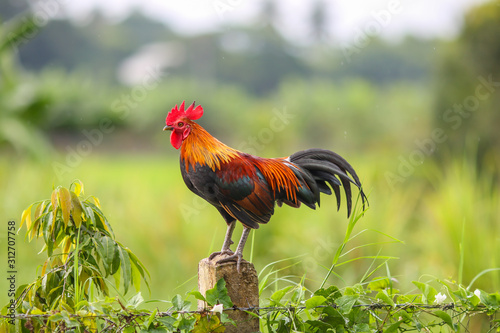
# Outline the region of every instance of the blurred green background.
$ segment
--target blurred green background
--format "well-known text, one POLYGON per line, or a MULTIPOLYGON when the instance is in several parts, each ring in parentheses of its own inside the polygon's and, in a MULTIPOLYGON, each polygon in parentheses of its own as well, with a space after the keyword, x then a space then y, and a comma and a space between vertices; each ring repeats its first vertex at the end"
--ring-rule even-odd
MULTIPOLYGON (((275 27, 279 13, 276 2, 266 1, 257 12, 255 23, 234 23, 198 34, 185 34, 136 10, 121 20, 110 20, 96 10, 86 22, 77 22, 59 15, 44 17, 39 7, 2 2, 0 6, 0 233, 0 267, 7 266, 6 235, 8 219, 20 221, 21 212, 34 201, 48 198, 54 185, 68 186, 75 178, 84 182, 86 194, 98 197, 118 239, 135 253, 151 272, 151 292, 145 299, 171 299, 173 295, 196 289, 197 262, 221 247, 226 225, 215 209, 194 196, 183 184, 178 165, 178 153, 170 144, 168 134, 162 132, 166 115, 175 103, 197 101, 206 111, 199 123, 227 145, 265 157, 285 156, 301 149, 313 147, 331 149, 345 157, 359 174, 370 201, 370 209, 357 225, 355 233, 367 229, 349 243, 344 261, 367 256, 396 256, 372 276, 390 274, 398 280, 396 288, 411 292, 411 280, 450 279, 468 285, 481 271, 500 267, 500 131, 500 7, 497 1, 468 8, 455 36, 448 38, 406 36, 395 40, 362 31, 362 39, 347 45, 327 36, 325 2, 317 2, 305 24, 311 32, 300 44, 275 27)), ((301 277, 306 274, 308 288, 317 288, 323 279, 347 228, 346 207, 336 212, 334 198, 325 197, 319 210, 279 208, 271 222, 255 232, 253 260, 258 271, 276 260, 294 258, 276 264, 277 269, 289 266, 278 274, 301 277)), ((40 242, 27 243, 22 229, 17 238, 18 285, 32 281, 44 259, 40 242)), ((382 264, 384 260, 360 259, 339 267, 328 281, 341 287, 360 282, 366 272, 382 264)), ((472 287, 492 291, 500 289, 500 272, 491 271, 476 279, 472 287)), ((0 275, 0 290, 6 290, 5 268, 0 275)), ((7 294, 0 292, 0 304, 7 302, 7 294)), ((250 240, 244 255, 249 260, 250 240)), ((239 226, 234 234, 237 241, 241 230, 239 226)))

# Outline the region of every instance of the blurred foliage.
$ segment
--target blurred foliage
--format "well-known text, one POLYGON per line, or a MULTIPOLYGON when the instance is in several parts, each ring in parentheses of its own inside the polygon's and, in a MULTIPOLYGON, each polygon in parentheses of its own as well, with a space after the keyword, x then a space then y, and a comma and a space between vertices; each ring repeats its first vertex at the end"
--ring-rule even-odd
POLYGON ((26 79, 30 76, 24 74, 18 65, 14 55, 14 51, 20 42, 21 38, 27 29, 34 26, 34 22, 28 18, 22 22, 12 22, 8 25, 0 25, 0 145, 7 143, 11 147, 12 147, 19 153, 27 152, 34 156, 41 157, 50 149, 48 143, 41 130, 37 128, 41 117, 43 117, 43 111, 48 103, 48 97, 40 91, 26 79))
MULTIPOLYGON (((247 133, 256 133, 269 126, 269 117, 286 112, 300 120, 300 131, 280 133, 278 145, 288 145, 292 150, 299 145, 317 145, 322 142, 346 142, 354 149, 366 144, 366 137, 381 139, 369 141, 381 146, 399 131, 396 126, 403 119, 417 118, 429 99, 425 94, 424 84, 430 81, 430 73, 435 56, 432 46, 438 42, 406 38, 398 44, 390 44, 374 38, 347 63, 340 48, 322 46, 328 35, 321 36, 321 18, 314 14, 310 22, 316 31, 310 45, 295 45, 281 35, 274 26, 276 11, 271 2, 266 4, 262 14, 262 24, 253 27, 231 26, 224 30, 196 36, 183 36, 136 11, 120 22, 108 22, 97 10, 78 25, 68 20, 53 19, 18 32, 14 39, 11 29, 4 33, 4 41, 17 43, 3 50, 4 65, 10 72, 11 89, 5 85, 0 91, 6 102, 14 96, 23 103, 15 107, 6 103, 0 112, 3 117, 9 114, 27 128, 19 129, 6 125, 1 137, 4 142, 29 155, 44 155, 37 152, 48 149, 47 137, 59 148, 65 150, 68 143, 76 143, 86 138, 84 132, 100 129, 102 120, 107 119, 112 125, 112 148, 121 148, 119 135, 123 132, 137 136, 133 139, 139 147, 155 146, 155 134, 169 109, 183 100, 195 100, 218 117, 205 117, 201 122, 222 140, 237 142, 240 149, 260 154, 265 146, 238 131, 227 131, 227 125, 222 119, 247 124, 247 133), (151 79, 151 67, 156 73, 151 79)), ((7 20, 6 29, 19 24, 27 26, 27 14, 19 14, 7 20)), ((5 82, 8 78, 6 74, 0 79, 5 82)), ((39 7, 30 9, 36 14, 39 7)))
POLYGON ((445 144, 453 154, 463 151, 465 145, 476 142, 479 148, 479 153, 478 157, 481 164, 491 168, 499 164, 498 153, 500 146, 500 138, 498 127, 500 120, 500 38, 500 7, 497 1, 492 1, 474 8, 467 13, 463 29, 458 39, 443 45, 446 51, 441 60, 437 77, 437 85, 435 101, 435 124, 445 130, 448 138, 445 144))
POLYGON ((147 19, 141 14, 135 13, 129 16, 125 21, 115 24, 111 23, 97 11, 92 13, 87 22, 82 25, 76 25, 68 20, 55 19, 50 21, 39 30, 37 34, 24 43, 19 48, 19 58, 23 65, 29 70, 41 70, 45 68, 54 66, 68 70, 83 69, 102 81, 109 82, 116 82, 115 72, 121 61, 136 51, 140 46, 167 38, 172 35, 166 26, 160 23, 147 19))

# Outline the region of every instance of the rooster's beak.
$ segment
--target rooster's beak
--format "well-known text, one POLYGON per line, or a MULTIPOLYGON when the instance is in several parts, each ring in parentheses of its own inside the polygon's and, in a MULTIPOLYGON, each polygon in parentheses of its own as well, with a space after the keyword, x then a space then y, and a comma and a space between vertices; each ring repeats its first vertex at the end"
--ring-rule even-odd
POLYGON ((164 130, 162 131, 173 130, 173 127, 171 126, 166 126, 162 129, 164 130))

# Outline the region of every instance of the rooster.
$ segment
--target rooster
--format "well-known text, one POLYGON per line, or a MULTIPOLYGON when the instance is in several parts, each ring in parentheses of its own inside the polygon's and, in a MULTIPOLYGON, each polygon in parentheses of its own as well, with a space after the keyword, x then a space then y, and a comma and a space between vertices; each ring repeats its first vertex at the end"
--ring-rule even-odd
POLYGON ((303 150, 284 158, 262 158, 241 152, 226 145, 215 138, 196 122, 203 114, 203 109, 200 105, 196 106, 194 102, 186 109, 183 101, 180 107, 175 106, 167 116, 165 130, 171 131, 170 140, 173 147, 180 150, 180 166, 183 180, 190 190, 210 203, 218 210, 227 224, 227 230, 221 251, 214 253, 208 258, 212 259, 218 255, 224 255, 217 263, 236 261, 239 272, 245 244, 251 229, 258 229, 260 224, 266 224, 274 213, 275 203, 280 207, 284 204, 298 208, 303 204, 313 209, 320 205, 320 193, 331 195, 333 190, 336 197, 338 211, 341 203, 340 186, 344 188, 347 204, 347 216, 350 217, 352 205, 351 182, 359 188, 361 199, 364 207, 366 199, 356 172, 346 160, 332 151, 320 149, 303 150), (231 252, 232 236, 237 220, 243 224, 243 232, 235 253, 231 252))

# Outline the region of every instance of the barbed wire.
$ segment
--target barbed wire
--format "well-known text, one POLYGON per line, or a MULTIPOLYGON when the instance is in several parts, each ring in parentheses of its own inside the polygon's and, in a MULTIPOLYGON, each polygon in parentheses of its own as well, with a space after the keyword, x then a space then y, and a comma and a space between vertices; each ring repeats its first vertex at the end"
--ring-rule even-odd
MULTIPOLYGON (((490 327, 488 332, 492 332, 500 328, 500 321, 495 319, 500 311, 491 312, 491 309, 483 305, 479 305, 473 308, 464 305, 460 303, 455 303, 454 302, 441 304, 422 304, 406 303, 390 305, 382 303, 362 304, 354 304, 351 308, 360 308, 370 312, 370 315, 378 319, 377 327, 380 329, 385 325, 390 317, 397 315, 400 310, 419 312, 438 317, 432 310, 451 311, 450 317, 454 319, 461 317, 454 325, 464 332, 471 332, 469 326, 471 317, 482 313, 486 313, 490 319, 490 327), (381 318, 379 313, 373 313, 382 311, 387 312, 385 320, 381 318), (466 315, 469 319, 464 322, 466 315)), ((66 313, 67 318, 76 320, 81 323, 85 320, 92 319, 90 320, 100 319, 107 323, 101 328, 101 332, 111 332, 120 331, 129 325, 139 325, 138 321, 145 317, 151 317, 153 311, 139 311, 122 307, 122 309, 115 309, 116 312, 106 313, 94 313, 80 314, 66 313)), ((341 308, 336 304, 324 304, 308 308, 305 306, 289 306, 239 307, 235 306, 223 309, 224 312, 237 311, 252 312, 264 317, 267 313, 274 312, 279 312, 296 313, 302 310, 306 310, 319 309, 331 307, 337 309, 341 308)), ((156 318, 169 317, 173 317, 179 315, 215 315, 218 313, 212 309, 206 308, 199 310, 175 310, 171 308, 166 311, 154 313, 156 318)), ((23 320, 29 323, 31 319, 36 319, 49 322, 51 317, 61 312, 55 311, 50 313, 32 314, 28 314, 0 315, 0 319, 17 320, 23 320)), ((420 327, 416 324, 408 327, 398 326, 399 332, 408 332, 421 331, 422 328, 430 328, 449 324, 444 320, 429 322, 420 327)), ((64 320, 61 327, 65 327, 64 320)))
MULTIPOLYGON (((415 310, 444 310, 442 311, 453 310, 459 314, 468 313, 481 313, 490 310, 485 306, 479 305, 472 309, 465 309, 462 305, 451 302, 437 305, 406 303, 392 305, 380 303, 364 304, 355 304, 351 308, 363 308, 369 311, 380 310, 408 309, 415 310), (461 309, 461 311, 456 311, 457 309, 461 309)), ((235 306, 223 309, 224 312, 229 311, 269 312, 276 311, 293 311, 309 309, 317 309, 331 307, 337 309, 340 307, 336 304, 324 304, 309 308, 305 306, 284 306, 274 307, 270 306, 264 307, 239 307, 235 306)), ((172 316, 178 314, 202 314, 213 313, 212 309, 206 308, 201 310, 169 310, 162 312, 157 312, 157 316, 161 317, 172 316)), ((61 311, 55 311, 51 313, 35 314, 21 314, 17 313, 13 315, 0 315, 0 318, 9 319, 48 318, 61 311)), ((115 316, 132 317, 151 316, 151 312, 138 312, 134 313, 132 309, 123 309, 126 311, 113 313, 115 316)), ((102 314, 90 313, 85 315, 68 313, 68 317, 79 318, 102 318, 113 317, 109 314, 102 314)))

